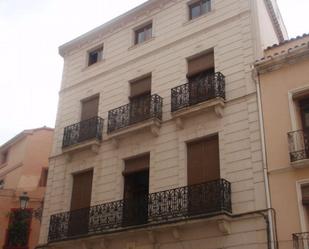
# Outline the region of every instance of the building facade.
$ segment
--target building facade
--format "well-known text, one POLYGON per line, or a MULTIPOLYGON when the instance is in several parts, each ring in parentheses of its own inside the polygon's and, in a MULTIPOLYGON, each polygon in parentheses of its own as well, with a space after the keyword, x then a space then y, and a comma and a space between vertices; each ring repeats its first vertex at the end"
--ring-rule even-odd
POLYGON ((252 77, 252 63, 261 56, 267 45, 279 42, 286 38, 286 33, 275 1, 251 1, 247 0, 231 1, 221 0, 183 1, 151 0, 119 17, 60 47, 59 51, 64 59, 63 79, 61 88, 52 155, 50 161, 46 197, 40 239, 41 247, 55 248, 86 247, 142 249, 140 248, 271 248, 272 231, 268 214, 260 135, 256 87, 252 77))
POLYGON ((0 148, 0 244, 3 249, 10 249, 14 248, 27 249, 33 249, 38 243, 40 227, 40 210, 42 208, 47 178, 48 166, 48 159, 51 152, 53 137, 53 129, 45 127, 31 130, 25 130, 4 144, 0 148), (26 192, 29 199, 28 204, 25 210, 21 210, 20 201, 20 196, 24 196, 26 192), (35 218, 35 212, 38 216, 35 218))
POLYGON ((308 67, 309 69, 309 35, 304 36, 284 42, 269 48, 265 52, 265 57, 256 63, 257 80, 259 80, 261 101, 264 123, 264 129, 270 190, 272 206, 277 211, 277 219, 278 239, 280 248, 292 248, 294 243, 294 249, 307 248, 309 244, 308 228, 308 186, 309 182, 308 139, 308 133, 307 129, 308 123, 308 106, 309 80, 308 67))

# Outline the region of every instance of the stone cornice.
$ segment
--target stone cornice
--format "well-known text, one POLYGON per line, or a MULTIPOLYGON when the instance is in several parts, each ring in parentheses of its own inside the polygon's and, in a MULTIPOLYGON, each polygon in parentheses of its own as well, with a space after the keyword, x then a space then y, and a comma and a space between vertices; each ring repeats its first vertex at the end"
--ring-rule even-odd
POLYGON ((276 34, 278 38, 279 42, 283 42, 285 40, 281 27, 279 23, 279 21, 277 17, 272 3, 271 0, 264 0, 265 3, 267 7, 267 9, 271 18, 272 23, 274 27, 276 34))
POLYGON ((59 47, 59 54, 63 57, 70 52, 75 49, 81 48, 97 39, 104 39, 105 37, 117 32, 122 29, 129 25, 133 22, 137 22, 148 16, 152 15, 155 10, 164 8, 168 4, 173 4, 181 0, 148 0, 148 1, 129 11, 94 29, 59 47))

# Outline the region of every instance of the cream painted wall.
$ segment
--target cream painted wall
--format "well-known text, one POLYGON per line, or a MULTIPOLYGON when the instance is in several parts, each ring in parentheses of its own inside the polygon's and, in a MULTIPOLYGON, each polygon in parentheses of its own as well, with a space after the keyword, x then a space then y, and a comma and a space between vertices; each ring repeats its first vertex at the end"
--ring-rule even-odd
MULTIPOLYGON (((291 248, 292 242, 292 233, 303 232, 300 223, 300 216, 299 207, 302 208, 302 204, 298 202, 296 183, 301 180, 309 179, 309 171, 308 167, 303 169, 293 169, 290 163, 287 133, 292 131, 292 122, 293 118, 290 113, 289 104, 288 93, 298 88, 309 87, 309 76, 308 72, 309 64, 309 59, 301 60, 294 56, 293 63, 285 63, 285 57, 281 61, 281 67, 277 68, 272 71, 264 73, 260 75, 261 91, 261 95, 263 110, 265 132, 269 178, 271 192, 272 206, 276 209, 277 213, 278 234, 281 248, 291 248)), ((278 53, 278 51, 287 51, 288 48, 294 48, 297 43, 302 44, 309 40, 305 38, 293 42, 293 41, 279 47, 266 51, 267 55, 278 53)), ((279 61, 275 56, 273 61, 279 61)), ((292 50, 289 55, 293 54, 292 50)))
MULTIPOLYGON (((64 56, 63 80, 61 88, 52 155, 50 162, 47 192, 40 239, 41 244, 47 243, 49 220, 50 215, 69 210, 72 186, 72 174, 90 168, 94 169, 92 200, 93 205, 122 199, 123 193, 123 159, 150 151, 150 192, 154 192, 187 185, 186 142, 215 133, 219 133, 220 152, 220 168, 222 176, 232 183, 232 193, 233 213, 241 213, 266 208, 259 125, 255 84, 251 76, 251 66, 257 57, 254 37, 258 29, 252 22, 253 14, 249 0, 230 1, 222 0, 213 0, 213 11, 192 21, 187 20, 187 0, 171 1, 153 10, 146 11, 130 22, 123 23, 122 27, 102 36, 98 33, 96 37, 87 41, 64 56), (215 70, 226 75, 226 102, 223 118, 219 118, 212 111, 188 118, 185 122, 183 130, 179 130, 171 116, 170 104, 171 100, 170 92, 171 88, 185 83, 187 70, 186 58, 214 48, 215 60, 215 70), (152 72, 152 93, 156 93, 163 97, 163 121, 158 137, 154 137, 149 133, 141 131, 121 140, 118 149, 114 147, 112 141, 107 139, 106 128, 108 111, 128 103, 129 89, 129 80, 152 72), (72 161, 68 162, 61 148, 64 127, 80 121, 81 105, 79 100, 100 93, 99 116, 105 119, 104 137, 97 156, 85 151, 74 155, 72 161), (138 46, 132 46, 133 28, 149 20, 153 20, 154 38, 147 42, 138 46), (90 49, 104 42, 104 61, 90 67, 86 67, 86 52, 90 49)), ((265 225, 262 219, 250 217, 243 224, 247 229, 240 233, 236 228, 239 221, 232 221, 234 227, 231 238, 220 235, 223 240, 213 238, 217 235, 207 235, 206 230, 201 231, 199 247, 192 242, 191 248, 228 248, 235 246, 247 248, 266 248, 265 225)), ((126 240, 116 240, 121 244, 126 240)), ((166 248, 174 248, 177 244, 166 248)))

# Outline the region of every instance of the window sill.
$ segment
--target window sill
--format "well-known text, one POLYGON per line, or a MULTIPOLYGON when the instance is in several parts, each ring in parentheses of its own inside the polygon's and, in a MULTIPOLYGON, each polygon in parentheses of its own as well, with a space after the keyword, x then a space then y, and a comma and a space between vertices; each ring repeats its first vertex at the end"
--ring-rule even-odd
POLYGON ((84 69, 83 67, 81 71, 83 72, 94 68, 97 67, 102 64, 107 60, 103 59, 102 60, 89 66, 85 66, 84 69))
POLYGON ((156 38, 154 36, 151 38, 150 39, 138 44, 134 44, 134 45, 128 48, 129 51, 144 45, 154 40, 156 38))
POLYGON ((211 11, 204 14, 200 16, 190 20, 187 20, 187 21, 183 23, 183 26, 190 25, 190 24, 198 21, 205 18, 214 13, 214 10, 211 10, 211 11))

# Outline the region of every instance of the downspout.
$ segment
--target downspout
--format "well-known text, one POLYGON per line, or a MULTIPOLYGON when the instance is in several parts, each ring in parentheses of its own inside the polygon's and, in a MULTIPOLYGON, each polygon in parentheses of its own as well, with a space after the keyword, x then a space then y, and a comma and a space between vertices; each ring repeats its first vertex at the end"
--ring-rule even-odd
POLYGON ((271 210, 272 210, 271 203, 270 191, 268 174, 267 159, 266 149, 265 138, 264 122, 263 118, 262 107, 261 93, 260 84, 260 76, 259 72, 255 69, 253 68, 254 70, 253 79, 256 83, 257 95, 258 108, 259 118, 260 134, 262 150, 262 159, 263 169, 264 181, 266 196, 266 203, 268 211, 268 220, 270 229, 269 233, 269 238, 271 242, 271 248, 274 249, 278 249, 279 247, 277 242, 276 244, 276 239, 274 235, 274 227, 271 210))

